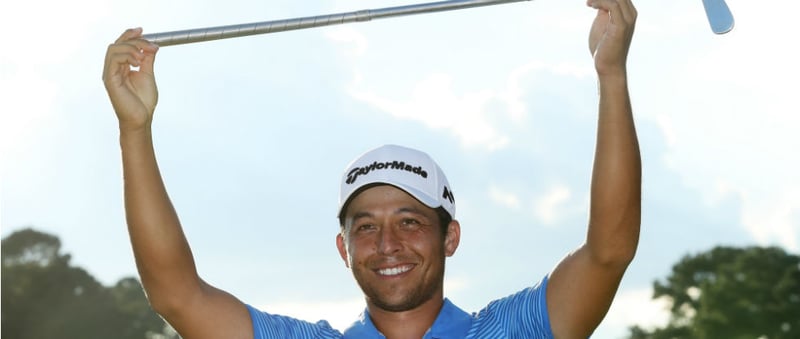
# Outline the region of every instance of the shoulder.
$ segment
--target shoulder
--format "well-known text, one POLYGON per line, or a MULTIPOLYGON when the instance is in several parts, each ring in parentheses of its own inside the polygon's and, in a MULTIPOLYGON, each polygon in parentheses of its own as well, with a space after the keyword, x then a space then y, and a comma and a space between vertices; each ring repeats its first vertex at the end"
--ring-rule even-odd
POLYGON ((546 293, 548 278, 544 277, 539 283, 503 298, 492 301, 482 310, 473 314, 474 319, 472 332, 478 337, 483 337, 487 334, 493 334, 497 337, 522 338, 553 338, 547 307, 546 293))
POLYGON ((286 316, 267 313, 259 310, 249 305, 246 305, 250 315, 253 327, 254 339, 279 338, 342 338, 342 334, 338 331, 332 328, 328 322, 324 320, 314 323, 286 316))

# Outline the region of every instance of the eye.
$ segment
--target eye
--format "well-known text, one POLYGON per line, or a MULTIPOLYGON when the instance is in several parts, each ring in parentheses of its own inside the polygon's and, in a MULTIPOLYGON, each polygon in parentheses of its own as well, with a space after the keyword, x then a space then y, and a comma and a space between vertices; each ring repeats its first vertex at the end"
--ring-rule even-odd
POLYGON ((375 224, 365 223, 364 224, 360 224, 355 227, 356 232, 365 232, 369 231, 377 229, 376 228, 375 224))
POLYGON ((419 220, 412 218, 405 218, 401 220, 401 225, 405 227, 417 227, 421 224, 419 220))

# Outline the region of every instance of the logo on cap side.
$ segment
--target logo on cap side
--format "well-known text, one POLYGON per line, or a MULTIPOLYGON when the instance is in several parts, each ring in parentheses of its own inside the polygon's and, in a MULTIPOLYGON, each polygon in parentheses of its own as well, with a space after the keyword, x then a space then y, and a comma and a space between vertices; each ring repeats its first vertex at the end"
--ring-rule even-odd
POLYGON ((445 186, 444 185, 444 190, 442 198, 446 199, 447 200, 452 204, 454 204, 454 196, 452 191, 447 188, 449 187, 445 186))
POLYGON ((390 169, 407 171, 418 175, 424 178, 428 178, 428 173, 420 166, 414 166, 410 164, 407 164, 403 161, 396 161, 377 162, 377 160, 368 166, 360 167, 354 167, 348 174, 345 182, 348 184, 353 184, 360 175, 365 175, 375 170, 383 170, 390 169))

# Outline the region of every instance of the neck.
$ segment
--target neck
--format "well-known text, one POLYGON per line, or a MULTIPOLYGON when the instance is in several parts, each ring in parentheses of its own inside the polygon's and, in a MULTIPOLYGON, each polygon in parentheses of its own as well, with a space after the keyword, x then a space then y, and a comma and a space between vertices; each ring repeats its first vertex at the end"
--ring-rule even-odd
POLYGON ((367 306, 371 320, 377 329, 388 339, 419 339, 428 331, 436 319, 443 305, 443 295, 437 292, 437 295, 415 308, 410 310, 399 312, 388 311, 380 308, 368 301, 367 306))

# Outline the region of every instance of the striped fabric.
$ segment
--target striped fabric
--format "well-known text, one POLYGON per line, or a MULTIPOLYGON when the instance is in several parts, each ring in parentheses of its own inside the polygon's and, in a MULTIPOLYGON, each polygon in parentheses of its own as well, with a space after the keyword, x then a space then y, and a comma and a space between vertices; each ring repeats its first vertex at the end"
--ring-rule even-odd
MULTIPOLYGON (((478 313, 468 314, 445 298, 443 307, 434 323, 422 339, 489 339, 512 338, 537 339, 553 338, 546 306, 545 294, 547 283, 546 277, 538 284, 504 298, 493 301, 478 313)), ((253 325, 255 339, 328 338, 354 338, 380 339, 384 338, 372 323, 366 311, 344 334, 332 328, 326 320, 313 323, 284 316, 274 315, 259 311, 248 305, 253 325)))

